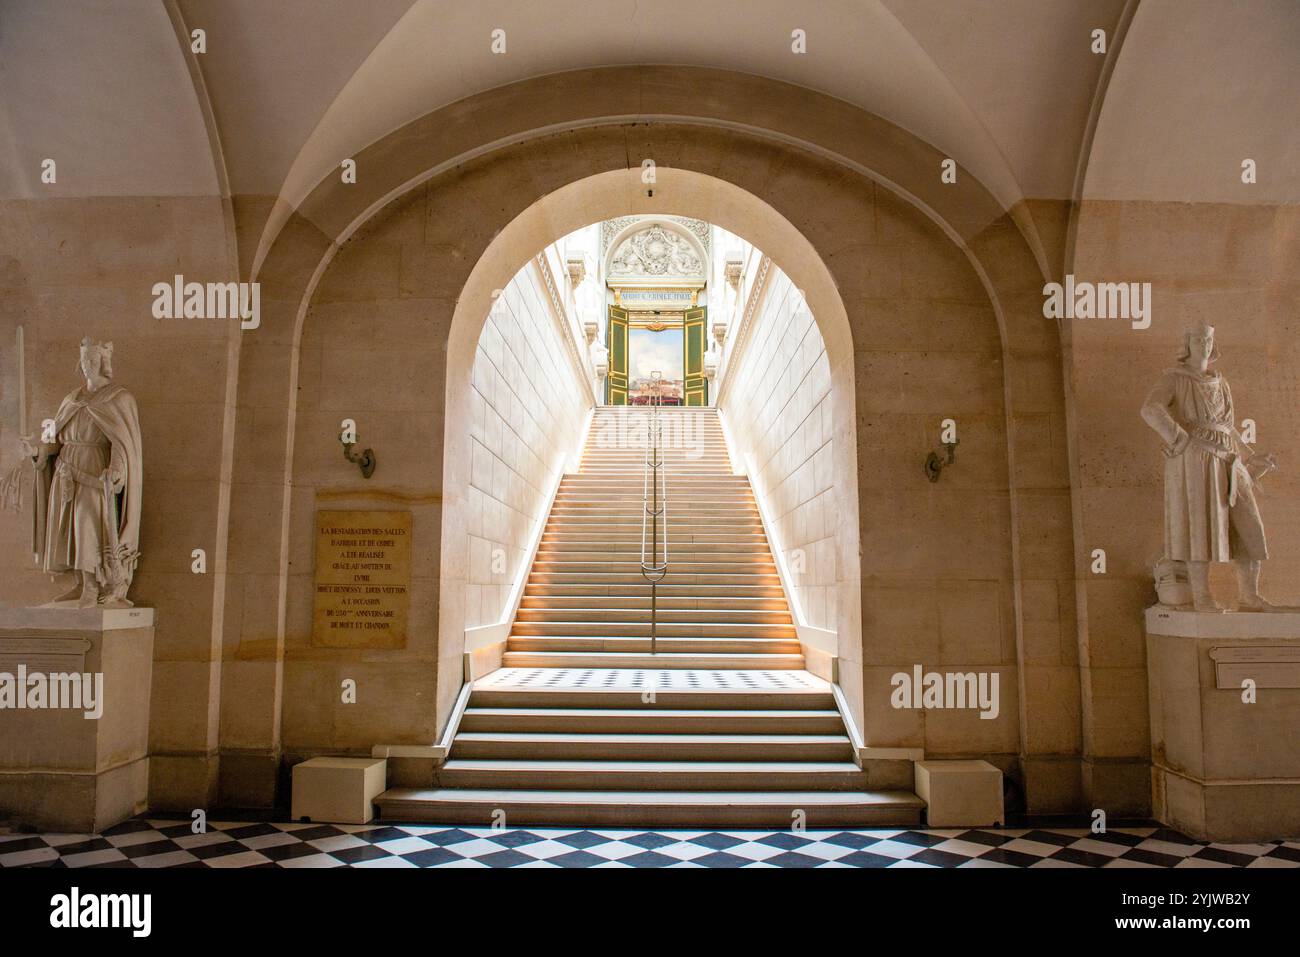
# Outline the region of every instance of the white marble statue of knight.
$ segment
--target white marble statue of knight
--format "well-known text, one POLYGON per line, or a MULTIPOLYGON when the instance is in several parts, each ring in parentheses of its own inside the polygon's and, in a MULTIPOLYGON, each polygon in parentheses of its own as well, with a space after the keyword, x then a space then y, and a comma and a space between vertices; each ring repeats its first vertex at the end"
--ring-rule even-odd
POLYGON ((1166 370, 1143 404, 1140 415, 1165 441, 1164 509, 1166 561, 1185 565, 1194 609, 1198 611, 1223 612, 1211 595, 1208 580, 1210 562, 1233 562, 1239 581, 1238 607, 1244 611, 1268 611, 1274 607, 1260 596, 1258 585, 1262 561, 1268 557, 1264 528, 1255 497, 1255 482, 1275 466, 1273 459, 1252 450, 1237 429, 1231 391, 1224 375, 1209 368, 1219 357, 1213 327, 1203 324, 1187 331, 1178 364, 1166 370))
POLYGON ((142 443, 136 403, 129 391, 112 381, 112 343, 98 343, 87 336, 80 345, 79 369, 86 383, 64 398, 51 422, 40 437, 25 436, 22 442, 36 469, 32 537, 34 556, 47 573, 75 573, 73 587, 53 601, 75 601, 79 607, 124 607, 133 604, 126 598, 138 559, 142 482, 142 443))

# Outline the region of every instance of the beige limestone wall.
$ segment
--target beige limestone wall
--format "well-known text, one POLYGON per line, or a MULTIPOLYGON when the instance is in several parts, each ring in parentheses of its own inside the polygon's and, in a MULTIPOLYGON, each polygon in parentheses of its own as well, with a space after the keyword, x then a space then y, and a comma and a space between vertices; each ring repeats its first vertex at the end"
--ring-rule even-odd
MULTIPOLYGON (((277 763, 281 749, 291 758, 323 753, 368 753, 375 744, 430 744, 435 739, 438 579, 440 560, 444 366, 440 345, 446 337, 455 294, 431 265, 424 190, 416 190, 378 215, 339 249, 320 279, 303 323, 293 395, 288 380, 275 385, 281 405, 296 400, 285 544, 288 572, 284 596, 283 677, 277 684, 275 604, 274 579, 260 574, 246 578, 247 613, 227 637, 227 674, 231 676, 222 713, 222 754, 238 752, 277 763), (406 646, 395 650, 317 648, 312 637, 315 513, 327 509, 403 510, 411 512, 411 572, 406 646), (370 480, 344 458, 338 436, 345 417, 356 421, 358 449, 373 448, 378 463, 370 480), (344 703, 340 687, 347 678, 356 682, 356 703, 344 703)), ((255 531, 267 541, 258 551, 267 554, 282 531, 274 526, 255 531)), ((266 774, 257 774, 248 786, 265 786, 266 774)))
MULTIPOLYGON (((834 452, 836 474, 871 476, 863 503, 895 494, 887 455, 917 471, 935 436, 910 431, 885 451, 870 428, 854 427, 855 409, 877 415, 861 377, 904 331, 922 343, 960 327, 962 314, 983 310, 993 346, 979 361, 1001 361, 1001 388, 979 388, 980 398, 1000 392, 1008 451, 998 462, 1008 472, 1009 558, 980 563, 976 579, 1005 564, 1021 575, 1019 599, 998 625, 1012 630, 1022 663, 1015 682, 1003 681, 1003 714, 1019 709, 1021 762, 1034 809, 1063 810, 1079 807, 1077 647, 1067 617, 1073 607, 1071 499, 1065 456, 1064 394, 1058 333, 1041 321, 1041 269, 1016 224, 970 176, 944 187, 931 174, 939 154, 879 120, 765 81, 711 73, 682 78, 673 69, 639 68, 632 77, 613 70, 564 75, 559 96, 553 79, 506 88, 430 114, 368 148, 362 162, 379 174, 351 187, 326 179, 270 245, 263 272, 275 291, 272 307, 287 333, 277 349, 241 354, 241 416, 245 392, 281 449, 292 419, 259 402, 258 394, 290 366, 295 291, 313 289, 313 271, 331 255, 330 237, 342 235, 386 195, 436 167, 449 170, 426 183, 430 208, 424 244, 446 287, 459 290, 461 318, 445 339, 449 375, 467 375, 490 290, 503 287, 534 249, 594 219, 634 212, 662 212, 664 202, 718 224, 777 256, 822 320, 835 383, 834 452), (528 132, 562 120, 619 114, 624 105, 614 91, 620 78, 643 83, 646 108, 661 114, 726 114, 732 104, 764 104, 734 118, 806 137, 818 150, 789 148, 711 124, 598 125, 543 135, 528 132), (653 156, 662 175, 652 200, 627 162, 630 141, 633 155, 653 156), (880 177, 876 184, 822 157, 841 154, 880 177), (527 141, 475 159, 472 148, 511 136, 527 141), (945 224, 937 227, 883 184, 892 182, 945 224), (586 178, 601 173, 619 177, 617 186, 585 193, 586 178), (900 322, 891 311, 916 310, 936 322, 900 322), (697 95, 702 76, 721 92, 704 102, 697 95), (526 243, 515 219, 528 220, 526 243)), ((858 496, 840 496, 836 513, 860 529, 873 567, 858 575, 859 548, 839 550, 841 679, 849 705, 882 746, 914 739, 920 720, 894 734, 885 681, 876 681, 879 656, 862 627, 863 593, 885 580, 876 541, 892 548, 900 511, 876 504, 858 521, 858 496)), ((436 712, 448 715, 459 680, 464 611, 453 584, 463 584, 459 497, 469 485, 468 454, 445 455, 441 621, 450 640, 439 644, 436 712)), ((963 534, 946 516, 921 526, 930 581, 945 576, 940 533, 963 534)), ((247 558, 272 586, 280 550, 269 535, 247 558)), ((923 345, 904 345, 913 382, 926 382, 935 369, 923 345)), ((266 517, 242 505, 231 527, 255 529, 266 517)), ((467 404, 448 394, 447 418, 468 420, 467 404)), ((955 366, 940 364, 937 380, 953 392, 955 366)), ((904 477, 898 487, 922 503, 925 490, 904 477)), ((976 528, 989 523, 979 508, 962 510, 976 528)), ((284 454, 258 433, 269 461, 284 454)), ((273 610, 275 591, 259 599, 273 610)), ((976 732, 972 747, 988 743, 976 732)))
MULTIPOLYGON (((1202 320, 1216 326, 1222 358, 1216 366, 1230 382, 1238 419, 1255 419, 1260 450, 1275 453, 1282 468, 1265 479, 1258 495, 1271 555, 1262 575, 1262 591, 1276 603, 1300 604, 1300 384, 1294 372, 1300 363, 1297 317, 1300 313, 1300 207, 1086 201, 1079 212, 1072 270, 1078 282, 1152 282, 1152 326, 1140 331, 1121 319, 1064 321, 1075 455, 1076 568, 1079 580, 1079 640, 1083 689, 1085 769, 1094 806, 1142 812, 1147 807, 1148 715, 1143 609, 1155 601, 1149 566, 1163 551, 1161 442, 1139 417, 1140 404, 1163 370, 1173 365, 1185 328, 1202 320), (1099 547, 1107 552, 1107 572, 1102 576, 1091 573, 1091 552, 1099 547)), ((1221 604, 1235 600, 1235 579, 1229 566, 1215 566, 1212 582, 1221 604)))
MULTIPOLYGON (((536 521, 546 507, 557 471, 576 446, 589 399, 563 344, 543 275, 530 260, 491 306, 472 364, 463 417, 445 417, 445 343, 458 289, 446 279, 445 258, 455 253, 439 240, 447 226, 419 188, 387 209, 343 245, 324 273, 305 319, 299 355, 289 527, 280 748, 290 759, 320 753, 365 752, 377 744, 431 744, 437 734, 436 700, 459 689, 437 683, 439 659, 460 654, 460 636, 438 636, 439 601, 463 602, 466 628, 500 619, 536 521), (397 650, 330 649, 312 645, 314 515, 318 509, 408 509, 413 515, 409 630, 405 648, 397 650), (442 555, 444 429, 448 424, 470 435, 470 484, 460 491, 468 545, 442 555), (357 421, 359 448, 373 447, 378 466, 369 480, 343 458, 337 435, 344 417, 357 421), (439 595, 443 561, 463 566, 468 577, 461 596, 439 595), (345 678, 357 680, 357 703, 343 704, 339 687, 345 678)), ((275 694, 272 621, 249 614, 227 651, 228 697, 222 716, 222 754, 275 755, 278 747, 257 699, 275 694), (252 707, 248 712, 234 705, 242 696, 252 707)))
MULTIPOLYGON (((157 805, 204 808, 215 797, 220 636, 225 605, 227 521, 234 376, 237 369, 238 322, 224 319, 154 319, 152 285, 179 274, 198 282, 235 279, 232 236, 221 200, 201 197, 99 197, 0 202, 0 470, 7 470, 19 458, 16 325, 25 328, 28 431, 54 412, 60 399, 81 384, 76 367, 79 341, 85 335, 114 342, 114 378, 132 392, 138 401, 143 441, 143 504, 139 564, 130 596, 137 605, 156 608, 151 718, 151 800, 157 805), (191 572, 192 549, 206 551, 207 574, 191 572)), ((0 513, 0 601, 17 606, 44 602, 68 586, 62 579, 54 584, 32 563, 29 542, 31 484, 27 482, 22 514, 0 513)))
MULTIPOLYGON (((853 262, 856 281, 843 291, 854 331, 857 394, 858 466, 862 554, 863 676, 867 745, 923 748, 927 757, 981 755, 1009 769, 1021 747, 1011 509, 1003 355, 997 320, 987 293, 963 252, 935 227, 887 191, 876 188, 869 221, 859 233, 861 241, 836 253, 833 259, 853 262), (915 664, 927 671, 998 674, 999 716, 984 720, 976 710, 909 710, 890 707, 891 679, 899 671, 910 675, 915 664), (955 462, 932 484, 921 468, 928 451, 939 447, 941 422, 955 420, 959 445, 955 462)), ((1077 725, 1065 728, 1057 749, 1067 752, 1077 739, 1077 725)))
POLYGON ((576 453, 587 410, 594 403, 590 388, 578 379, 539 264, 534 260, 516 275, 496 301, 484 325, 474 359, 470 389, 471 474, 468 495, 469 562, 465 601, 467 628, 498 623, 509 610, 510 596, 520 576, 527 576, 527 550, 539 521, 544 521, 556 479, 576 453))
POLYGON ((802 295, 778 265, 768 269, 760 302, 743 332, 737 332, 737 353, 731 357, 718 402, 740 461, 735 463, 745 469, 771 523, 775 537, 792 577, 794 596, 805 624, 832 632, 837 628, 836 540, 839 523, 835 520, 830 371, 824 341, 802 295))
MULTIPOLYGON (((1020 754, 1021 725, 1011 498, 1001 338, 990 298, 963 253, 948 237, 886 191, 868 189, 860 218, 846 225, 846 236, 861 240, 837 250, 831 262, 850 278, 840 286, 853 324, 858 452, 857 494, 861 519, 862 591, 846 600, 862 604, 861 664, 846 648, 839 670, 846 687, 862 675, 863 731, 868 746, 921 748, 931 757, 982 756, 1012 770, 1020 754), (928 671, 997 674, 998 715, 984 720, 976 710, 896 709, 891 704, 892 677, 917 665, 928 671), (928 450, 939 446, 941 422, 954 418, 960 443, 956 463, 931 484, 921 469, 928 450)), ((719 401, 741 456, 753 462, 754 487, 775 520, 788 563, 802 547, 809 563, 797 589, 809 624, 834 631, 837 626, 837 530, 840 526, 833 469, 831 359, 799 291, 775 264, 739 352, 731 355, 719 401)), ((1030 616, 1055 629, 1063 614, 1056 582, 1032 582, 1026 589, 1030 616)), ((1053 720, 1050 748, 1065 755, 1078 746, 1078 714, 1064 713, 1053 720)), ((1057 457, 1064 476, 1065 436, 1037 451, 1039 458, 1057 457)), ((1020 421, 1027 435, 1039 423, 1027 417, 1020 421)))

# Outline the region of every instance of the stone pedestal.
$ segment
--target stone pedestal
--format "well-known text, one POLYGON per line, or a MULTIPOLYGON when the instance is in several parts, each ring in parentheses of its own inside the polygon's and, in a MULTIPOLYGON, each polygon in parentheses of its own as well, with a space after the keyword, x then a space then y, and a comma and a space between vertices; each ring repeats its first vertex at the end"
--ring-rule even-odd
POLYGON ((386 789, 387 761, 382 758, 317 757, 295 765, 292 772, 292 820, 299 821, 363 824, 374 818, 374 800, 386 789))
POLYGON ((927 824, 931 827, 983 827, 1003 824, 1005 820, 1003 801, 1003 778, 999 769, 983 760, 923 760, 914 763, 915 791, 927 804, 927 824))
POLYGON ((1146 611, 1146 622, 1151 742, 1153 815, 1163 823, 1196 839, 1231 843, 1294 838, 1300 834, 1300 612, 1207 614, 1155 606, 1146 611), (1253 684, 1255 702, 1244 701, 1245 684, 1253 684))
POLYGON ((82 833, 97 832, 144 810, 147 801, 149 716, 154 636, 153 609, 142 608, 117 609, 56 607, 0 610, 0 819, 48 831, 82 833), (82 698, 87 690, 96 701, 82 698))

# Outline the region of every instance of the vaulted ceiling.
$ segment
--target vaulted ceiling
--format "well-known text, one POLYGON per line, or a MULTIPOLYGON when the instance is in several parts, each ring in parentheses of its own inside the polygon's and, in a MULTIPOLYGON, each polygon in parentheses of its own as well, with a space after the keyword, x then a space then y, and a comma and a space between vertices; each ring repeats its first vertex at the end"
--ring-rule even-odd
MULTIPOLYGON (((835 0, 800 6, 784 0, 310 0, 118 0, 108 5, 69 0, 6 0, 0 15, 0 198, 71 195, 215 195, 225 174, 231 194, 278 197, 295 206, 340 160, 439 106, 518 80, 569 70, 610 65, 679 64, 754 73, 830 94, 879 115, 934 145, 980 179, 1007 209, 1024 199, 1096 198, 1268 203, 1300 201, 1300 4, 1286 0, 835 0), (1121 49, 1110 71, 1089 47, 1098 27, 1121 49), (190 64, 181 35, 201 27, 208 49, 190 64), (1259 164, 1258 187, 1243 193, 1238 174, 1243 157, 1259 164), (51 188, 40 183, 40 162, 49 156, 59 162, 59 182, 51 188), (492 30, 506 30, 506 54, 490 51, 492 30), (791 32, 805 30, 807 53, 792 53, 791 32)), ((628 90, 628 114, 637 113, 637 90, 628 90)))

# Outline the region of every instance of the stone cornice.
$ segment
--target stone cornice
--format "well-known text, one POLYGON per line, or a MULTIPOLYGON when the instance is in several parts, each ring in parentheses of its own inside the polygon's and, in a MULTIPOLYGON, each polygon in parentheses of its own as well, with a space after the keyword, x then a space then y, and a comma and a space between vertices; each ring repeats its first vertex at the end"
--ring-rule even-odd
POLYGON ((767 279, 772 263, 771 258, 764 254, 742 310, 739 324, 733 336, 730 347, 725 347, 723 361, 718 371, 717 378, 719 385, 715 403, 719 402, 725 392, 729 378, 728 374, 734 358, 742 354, 747 344, 752 326, 752 319, 767 290, 767 279))
POLYGON ((589 366, 583 351, 579 351, 574 335, 575 331, 580 331, 582 327, 575 317, 570 316, 544 249, 532 261, 538 271, 548 295, 549 312, 578 380, 593 403, 596 402, 593 383, 594 372, 589 366))

